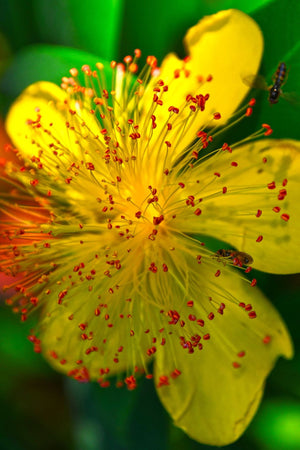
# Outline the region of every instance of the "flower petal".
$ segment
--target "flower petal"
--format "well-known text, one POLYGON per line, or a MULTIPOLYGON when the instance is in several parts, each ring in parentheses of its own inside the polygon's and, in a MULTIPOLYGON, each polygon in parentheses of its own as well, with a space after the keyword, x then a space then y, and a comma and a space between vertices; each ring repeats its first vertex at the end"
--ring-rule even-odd
MULTIPOLYGON (((89 380, 98 380, 102 377, 110 376, 124 372, 131 375, 137 371, 144 371, 151 360, 151 354, 147 355, 146 350, 152 346, 152 337, 145 332, 146 328, 144 321, 151 327, 151 309, 147 303, 141 304, 138 292, 134 283, 127 282, 122 278, 120 287, 104 276, 99 280, 90 276, 90 265, 88 262, 85 268, 76 273, 82 281, 79 286, 69 287, 65 289, 61 286, 51 288, 51 295, 44 307, 39 327, 42 351, 44 355, 55 369, 77 378, 83 368, 89 380), (62 298, 61 304, 57 305, 57 298, 62 298)), ((64 260, 67 267, 67 274, 71 273, 65 258, 64 260)))
POLYGON ((249 253, 254 260, 253 267, 268 272, 281 274, 296 273, 300 270, 299 248, 300 244, 299 224, 300 218, 300 204, 298 198, 300 187, 299 175, 300 167, 300 142, 289 140, 270 140, 264 139, 235 148, 232 153, 223 152, 198 166, 199 178, 204 186, 201 193, 202 200, 201 205, 202 215, 197 219, 194 214, 190 221, 177 225, 184 227, 186 231, 214 236, 227 242, 241 251, 249 253))
MULTIPOLYGON (((21 150, 23 155, 31 156, 38 153, 39 149, 32 144, 31 137, 32 133, 27 121, 37 119, 38 114, 42 114, 47 122, 47 127, 51 123, 56 123, 56 135, 58 139, 67 140, 67 135, 65 126, 58 126, 65 123, 65 117, 64 112, 66 108, 63 103, 67 96, 64 91, 54 84, 47 82, 38 82, 29 86, 16 100, 10 108, 6 121, 6 129, 16 147, 21 150)), ((35 127, 34 138, 37 138, 37 129, 35 127)), ((51 140, 46 138, 46 143, 51 140)))
POLYGON ((170 114, 168 110, 170 104, 180 109, 180 119, 188 117, 191 112, 185 101, 187 95, 205 94, 209 93, 209 97, 204 111, 198 111, 196 117, 191 116, 185 127, 189 131, 182 134, 176 148, 178 152, 193 141, 197 132, 201 127, 219 125, 227 121, 236 109, 247 93, 249 88, 243 81, 244 73, 255 74, 259 68, 263 47, 263 40, 261 32, 256 23, 248 16, 240 11, 232 10, 222 11, 214 15, 206 17, 188 31, 184 42, 191 59, 187 62, 181 61, 175 54, 170 54, 164 59, 159 76, 168 86, 168 92, 164 92, 162 97, 164 104, 156 109, 155 114, 157 118, 157 135, 159 135, 160 125, 165 124, 170 114), (221 112, 221 119, 217 122, 213 120, 213 112, 221 112), (212 81, 206 82, 212 75, 212 81))
MULTIPOLYGON (((168 352, 157 352, 155 366, 155 377, 158 388, 158 395, 177 425, 194 439, 202 443, 213 445, 226 445, 237 439, 247 427, 258 407, 262 394, 265 380, 279 355, 290 358, 292 354, 291 341, 285 326, 278 313, 257 288, 251 287, 228 271, 221 268, 221 275, 217 278, 207 271, 204 283, 200 284, 191 312, 197 317, 204 312, 202 308, 208 303, 204 292, 211 291, 211 310, 214 310, 214 304, 225 303, 222 314, 215 313, 213 320, 208 320, 205 316, 205 333, 209 331, 210 339, 205 341, 202 335, 203 348, 200 352, 196 346, 194 353, 190 354, 175 342, 168 352), (171 375, 168 385, 162 385, 163 377, 171 373, 172 368, 180 369, 181 374, 175 378, 171 375), (248 306, 241 308, 238 304, 228 300, 230 296, 243 302, 248 306), (254 308, 257 316, 252 318, 248 314, 253 314, 254 308)), ((200 271, 204 274, 202 266, 200 271)))
POLYGON ((90 130, 94 135, 99 134, 101 128, 93 115, 89 113, 90 109, 86 95, 81 102, 74 99, 70 100, 65 91, 53 83, 47 82, 38 82, 29 86, 16 100, 11 107, 8 114, 6 122, 6 129, 14 144, 20 151, 23 156, 31 157, 34 155, 38 156, 40 150, 52 152, 55 144, 59 150, 66 150, 74 154, 79 154, 78 133, 82 138, 80 144, 84 146, 84 137, 90 130), (70 127, 66 126, 67 123, 75 127, 77 135, 70 133, 70 127))
MULTIPOLYGON (((254 260, 253 267, 266 272, 281 274, 296 273, 300 271, 300 259, 299 255, 300 241, 299 225, 300 221, 300 205, 299 201, 300 183, 300 142, 291 140, 262 140, 250 145, 246 145, 236 150, 234 155, 245 168, 244 174, 235 177, 233 182, 236 188, 242 187, 248 179, 254 187, 260 184, 269 185, 274 181, 276 188, 267 190, 271 193, 269 201, 261 195, 260 197, 255 196, 257 208, 262 210, 262 215, 257 218, 257 213, 239 218, 239 230, 243 229, 243 233, 233 233, 227 241, 237 248, 250 253, 254 260), (260 164, 262 172, 255 164, 258 158, 267 162, 260 164), (258 236, 264 236, 262 241, 256 243, 258 236)), ((236 211, 246 210, 245 198, 235 196, 234 202, 236 211)), ((230 234, 230 224, 227 224, 228 234, 230 234)))

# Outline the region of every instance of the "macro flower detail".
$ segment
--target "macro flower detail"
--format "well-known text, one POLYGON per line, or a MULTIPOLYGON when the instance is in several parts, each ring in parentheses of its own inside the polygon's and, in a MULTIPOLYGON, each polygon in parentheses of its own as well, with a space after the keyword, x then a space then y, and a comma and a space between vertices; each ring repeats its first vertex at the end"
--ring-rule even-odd
POLYGON ((109 386, 112 374, 117 377, 117 385, 135 389, 140 376, 153 377, 160 399, 177 424, 197 441, 220 445, 230 443, 242 433, 258 407, 266 378, 279 355, 292 357, 292 347, 288 332, 278 313, 259 290, 250 267, 276 273, 291 273, 299 270, 299 257, 297 253, 299 213, 296 196, 298 186, 299 144, 293 141, 270 140, 271 127, 266 123, 255 133, 237 142, 224 142, 223 134, 255 113, 255 99, 239 107, 248 90, 241 75, 245 68, 254 74, 258 70, 263 46, 261 34, 253 20, 237 10, 229 10, 204 19, 189 31, 185 41, 189 56, 182 61, 170 54, 158 68, 156 58, 149 55, 144 69, 138 73, 139 50, 119 64, 114 61, 110 64, 112 81, 106 81, 104 64, 98 63, 96 69, 85 64, 80 71, 73 68, 59 87, 47 82, 39 82, 27 88, 11 108, 6 126, 20 158, 20 165, 6 163, 7 190, 0 197, 1 210, 5 217, 0 231, 6 242, 0 246, 2 272, 20 276, 14 285, 16 292, 7 302, 24 321, 36 309, 39 315, 38 328, 28 337, 37 352, 41 351, 56 369, 82 382, 97 380, 101 387, 109 386), (210 248, 204 236, 213 236, 225 242, 224 248, 238 249, 226 257, 210 248), (278 258, 279 247, 284 244, 286 251, 278 258), (240 257, 241 252, 251 257, 247 259, 240 257))

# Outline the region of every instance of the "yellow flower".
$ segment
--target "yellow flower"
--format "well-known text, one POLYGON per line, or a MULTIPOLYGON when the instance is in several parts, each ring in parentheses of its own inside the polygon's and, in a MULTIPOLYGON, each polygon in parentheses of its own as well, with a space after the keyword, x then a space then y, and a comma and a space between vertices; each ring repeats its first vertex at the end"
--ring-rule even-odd
POLYGON ((154 379, 160 399, 178 426, 195 439, 204 443, 224 445, 238 438, 248 425, 259 404, 266 378, 279 355, 292 357, 292 346, 288 332, 278 313, 259 290, 249 273, 251 260, 254 268, 275 273, 293 273, 299 269, 299 203, 296 198, 298 190, 299 144, 292 141, 273 141, 263 136, 272 133, 268 124, 238 143, 222 141, 222 132, 250 115, 255 102, 238 108, 248 89, 242 80, 243 73, 257 73, 263 48, 261 32, 251 18, 236 10, 228 10, 204 19, 187 32, 185 43, 190 56, 182 61, 172 54, 166 57, 159 70, 154 57, 148 57, 146 68, 135 78, 140 51, 136 50, 134 59, 126 57, 122 65, 111 62, 113 76, 112 87, 105 84, 103 66, 83 66, 85 84, 80 85, 76 68, 71 70, 71 76, 63 78, 62 89, 50 83, 40 82, 28 87, 11 108, 7 121, 7 129, 23 160, 21 167, 6 165, 12 192, 1 196, 1 209, 5 211, 4 234, 11 240, 0 248, 6 259, 1 269, 9 273, 22 273, 15 296, 8 301, 24 320, 32 310, 39 309, 40 317, 37 333, 30 336, 36 351, 42 351, 55 368, 81 381, 98 380, 101 386, 108 386, 110 375, 118 375, 118 385, 125 383, 130 390, 136 386, 140 373, 151 379, 149 364, 153 359, 154 379), (226 251, 213 252, 195 237, 200 234, 215 237, 226 242, 226 251))

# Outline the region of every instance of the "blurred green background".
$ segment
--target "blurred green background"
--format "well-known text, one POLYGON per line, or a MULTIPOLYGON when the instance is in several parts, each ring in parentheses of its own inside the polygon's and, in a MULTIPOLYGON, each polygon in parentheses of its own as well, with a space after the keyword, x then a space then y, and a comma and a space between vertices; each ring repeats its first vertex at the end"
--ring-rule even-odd
MULTIPOLYGON (((90 0, 86 2, 79 0, 14 0, 8 1, 0 0, 0 116, 4 117, 10 104, 27 85, 38 80, 50 80, 58 83, 71 67, 102 60, 119 59, 140 47, 144 54, 155 54, 160 61, 167 52, 175 51, 183 57, 182 39, 187 29, 198 21, 202 16, 233 7, 247 12, 259 23, 265 37, 265 51, 260 72, 270 81, 279 61, 285 61, 289 69, 289 77, 285 90, 300 94, 300 0, 248 0, 186 0, 182 3, 171 0, 153 0, 144 3, 136 0, 90 0)), ((61 449, 72 450, 142 450, 196 450, 213 449, 190 440, 182 431, 175 427, 159 402, 151 380, 141 381, 137 390, 129 392, 125 389, 101 389, 95 384, 80 384, 53 371, 39 355, 32 352, 32 346, 26 338, 33 323, 22 325, 2 301, 0 307, 0 449, 19 450, 61 449)), ((280 360, 268 380, 263 402, 256 417, 242 438, 226 448, 230 450, 298 450, 300 446, 300 406, 299 305, 300 275, 278 276, 255 273, 259 285, 281 313, 288 325, 296 347, 296 354, 292 361, 280 360)), ((249 122, 254 131, 263 121, 271 124, 276 138, 300 138, 299 116, 300 108, 283 100, 272 109, 266 100, 266 92, 257 94, 258 103, 256 113, 247 124, 247 129, 234 130, 237 139, 249 133, 249 122)))

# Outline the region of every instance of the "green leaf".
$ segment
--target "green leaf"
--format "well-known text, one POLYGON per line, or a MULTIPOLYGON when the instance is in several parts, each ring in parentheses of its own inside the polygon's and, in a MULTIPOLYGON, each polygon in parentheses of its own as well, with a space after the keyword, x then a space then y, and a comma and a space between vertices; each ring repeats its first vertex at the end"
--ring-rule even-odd
POLYGON ((257 116, 258 123, 266 122, 270 124, 274 130, 273 138, 290 138, 299 139, 300 135, 299 120, 298 120, 300 109, 300 80, 299 76, 300 60, 300 30, 299 26, 300 8, 300 4, 298 0, 291 0, 287 3, 280 0, 276 0, 255 12, 253 16, 261 28, 264 35, 265 43, 265 48, 261 72, 265 77, 269 85, 272 85, 272 76, 275 72, 279 62, 286 62, 288 69, 288 75, 286 83, 282 90, 296 96, 295 103, 290 103, 284 99, 283 95, 278 104, 270 106, 267 99, 268 95, 266 92, 258 95, 263 99, 259 113, 257 116))
MULTIPOLYGON (((43 45, 35 45, 20 51, 2 77, 0 85, 0 90, 10 101, 20 94, 22 90, 32 83, 38 81, 50 81, 60 85, 62 76, 69 76, 69 70, 73 67, 80 69, 83 64, 88 64, 94 67, 97 62, 106 62, 92 54, 78 50, 66 47, 43 45)), ((110 69, 106 74, 109 83, 110 69)))
POLYGON ((263 448, 267 450, 279 449, 284 450, 296 450, 300 448, 300 433, 299 429, 300 413, 299 403, 292 399, 272 399, 262 405, 260 412, 254 421, 249 431, 253 433, 253 436, 258 444, 263 448))
POLYGON ((23 46, 34 42, 38 37, 36 31, 36 26, 33 15, 32 2, 21 0, 9 0, 11 1, 0 0, 0 6, 1 10, 0 19, 0 30, 7 39, 11 46, 15 50, 23 46))
POLYGON ((50 0, 33 0, 33 11, 40 36, 43 41, 48 43, 74 47, 94 53, 105 59, 112 60, 116 54, 116 47, 118 43, 121 17, 123 9, 123 0, 108 0, 104 1, 92 0, 85 2, 81 0, 56 0, 54 3, 50 0))

